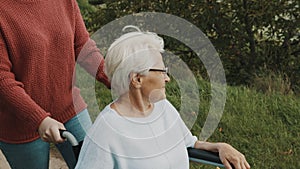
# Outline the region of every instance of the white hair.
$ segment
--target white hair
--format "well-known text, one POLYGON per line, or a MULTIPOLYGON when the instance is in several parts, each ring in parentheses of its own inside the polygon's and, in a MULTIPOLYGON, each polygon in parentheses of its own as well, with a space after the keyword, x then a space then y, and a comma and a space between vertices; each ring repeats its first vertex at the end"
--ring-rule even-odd
POLYGON ((117 97, 123 94, 129 90, 129 86, 130 78, 129 76, 131 72, 138 73, 143 73, 148 72, 149 68, 153 66, 155 61, 153 58, 153 54, 158 52, 162 53, 164 50, 164 43, 163 39, 156 34, 152 32, 142 32, 137 26, 128 25, 123 28, 123 31, 129 28, 135 29, 137 31, 130 32, 123 35, 114 41, 109 48, 106 55, 105 60, 105 72, 111 82, 111 88, 113 93, 113 97, 117 97))

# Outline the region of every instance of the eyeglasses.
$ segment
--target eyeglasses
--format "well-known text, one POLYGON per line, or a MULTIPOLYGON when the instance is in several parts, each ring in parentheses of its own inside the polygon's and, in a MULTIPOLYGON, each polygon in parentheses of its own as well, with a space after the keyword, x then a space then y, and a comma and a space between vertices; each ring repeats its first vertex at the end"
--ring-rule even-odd
POLYGON ((168 75, 169 71, 168 72, 168 67, 167 67, 163 69, 149 69, 149 71, 154 71, 161 72, 165 75, 168 75))

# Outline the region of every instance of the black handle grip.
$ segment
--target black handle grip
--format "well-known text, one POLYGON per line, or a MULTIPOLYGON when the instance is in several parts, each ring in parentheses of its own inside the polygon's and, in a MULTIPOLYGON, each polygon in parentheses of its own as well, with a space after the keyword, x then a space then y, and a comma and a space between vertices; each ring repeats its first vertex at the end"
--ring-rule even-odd
POLYGON ((70 142, 72 146, 78 146, 79 144, 77 140, 73 134, 66 130, 61 130, 60 128, 59 132, 60 130, 60 134, 62 138, 66 139, 70 142))
POLYGON ((204 150, 192 148, 187 148, 189 157, 196 158, 196 159, 200 159, 216 163, 221 164, 222 164, 222 163, 219 157, 219 154, 215 152, 212 152, 204 150))
POLYGON ((68 131, 66 130, 59 129, 60 135, 63 139, 66 139, 64 135, 64 132, 68 131))
MULTIPOLYGON (((190 159, 197 159, 194 161, 198 161, 198 160, 206 163, 207 164, 213 165, 225 168, 221 160, 220 161, 219 153, 215 152, 208 151, 199 149, 197 149, 189 147, 188 149, 187 147, 188 154, 190 159)), ((234 167, 235 166, 231 165, 232 169, 234 169, 234 167)))
POLYGON ((62 138, 67 139, 67 141, 69 141, 72 146, 73 151, 76 161, 78 160, 79 155, 83 141, 79 142, 77 140, 74 135, 70 132, 66 130, 60 130, 60 134, 62 138))

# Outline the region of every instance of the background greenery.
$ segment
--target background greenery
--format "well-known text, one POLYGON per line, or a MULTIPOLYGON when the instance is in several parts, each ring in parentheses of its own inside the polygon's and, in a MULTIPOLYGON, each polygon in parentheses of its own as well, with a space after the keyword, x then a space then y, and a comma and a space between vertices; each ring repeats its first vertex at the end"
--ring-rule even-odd
MULTIPOLYGON (((266 78, 279 78, 286 83, 286 92, 293 92, 299 93, 300 77, 300 61, 299 57, 300 51, 300 9, 300 1, 294 0, 271 0, 267 1, 253 0, 178 0, 174 1, 166 0, 157 0, 153 1, 137 0, 128 1, 122 0, 115 1, 95 0, 90 0, 94 5, 96 1, 100 4, 93 6, 98 10, 91 10, 83 5, 82 9, 88 29, 92 33, 109 22, 126 15, 142 12, 161 12, 175 15, 181 17, 194 24, 207 35, 215 47, 219 54, 226 70, 227 81, 232 85, 245 85, 250 86, 255 85, 257 79, 266 78)), ((191 50, 171 40, 166 41, 167 46, 177 50, 176 55, 182 55, 182 59, 189 63, 190 68, 194 66, 198 69, 199 62, 191 50)), ((202 76, 205 77, 206 70, 201 70, 202 76)), ((86 0, 77 0, 84 2, 89 2, 86 0)))
MULTIPOLYGON (((154 11, 172 14, 183 18, 196 25, 209 37, 219 54, 225 69, 228 86, 227 93, 227 101, 221 122, 209 141, 217 141, 228 142, 245 154, 252 168, 264 168, 271 169, 278 168, 295 169, 300 167, 300 142, 300 86, 300 61, 299 57, 300 49, 299 7, 300 1, 294 0, 272 0, 268 1, 248 0, 198 0, 192 1, 179 0, 175 1, 163 0, 152 1, 136 0, 128 1, 122 0, 116 1, 78 0, 83 15, 88 29, 92 33, 104 25, 117 18, 133 13, 154 11)), ((198 135, 205 120, 209 108, 210 98, 210 89, 206 72, 202 67, 194 53, 183 45, 171 39, 166 38, 166 47, 173 51, 183 59, 194 72, 198 79, 199 90, 201 103, 197 120, 192 129, 193 134, 198 135)), ((101 85, 97 83, 97 101, 101 109, 111 101, 110 91, 101 85)), ((176 82, 173 81, 167 85, 168 98, 176 107, 180 107, 180 95, 176 82)), ((216 168, 210 166, 198 165, 192 165, 191 168, 216 168)))

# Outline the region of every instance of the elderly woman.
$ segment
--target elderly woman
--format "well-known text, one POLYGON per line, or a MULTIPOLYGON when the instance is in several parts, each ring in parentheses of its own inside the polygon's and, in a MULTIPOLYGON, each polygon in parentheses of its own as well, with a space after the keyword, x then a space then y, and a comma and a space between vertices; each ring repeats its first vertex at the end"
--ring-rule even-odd
POLYGON ((109 49, 105 59, 107 76, 111 81, 112 94, 116 99, 111 103, 102 111, 89 131, 84 141, 76 168, 79 169, 87 168, 92 169, 96 168, 103 169, 189 169, 189 161, 186 147, 191 147, 218 152, 223 163, 227 169, 231 169, 230 162, 237 169, 249 169, 250 167, 243 155, 231 146, 225 143, 212 143, 199 141, 191 133, 184 123, 177 111, 166 98, 165 91, 165 84, 170 81, 167 69, 164 64, 161 53, 163 51, 164 44, 162 39, 154 33, 146 32, 141 32, 137 27, 129 26, 138 30, 123 35, 112 44, 109 49))

